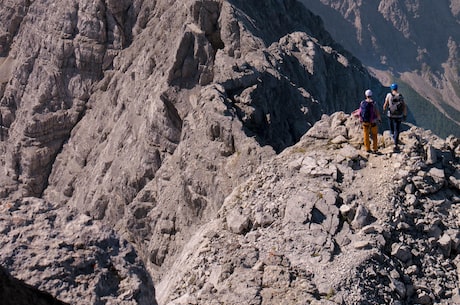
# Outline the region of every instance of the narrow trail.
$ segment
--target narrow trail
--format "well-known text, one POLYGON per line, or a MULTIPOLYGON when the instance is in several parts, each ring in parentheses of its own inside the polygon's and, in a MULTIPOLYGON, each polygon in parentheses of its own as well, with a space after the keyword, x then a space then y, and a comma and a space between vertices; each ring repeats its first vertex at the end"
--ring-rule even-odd
POLYGON ((397 181, 396 177, 403 163, 404 156, 399 153, 394 153, 387 149, 380 155, 374 154, 366 154, 368 161, 365 167, 358 171, 352 191, 357 190, 364 192, 363 190, 367 190, 362 195, 363 204, 369 209, 373 216, 381 222, 387 222, 394 208, 392 205, 391 200, 394 194, 394 188, 397 181))

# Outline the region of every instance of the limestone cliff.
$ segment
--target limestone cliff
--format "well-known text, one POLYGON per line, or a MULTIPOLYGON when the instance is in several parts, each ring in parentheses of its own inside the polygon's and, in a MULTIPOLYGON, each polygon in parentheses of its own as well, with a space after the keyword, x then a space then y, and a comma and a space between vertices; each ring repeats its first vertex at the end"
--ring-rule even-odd
MULTIPOLYGON (((360 129, 347 114, 356 108, 364 90, 371 87, 377 96, 384 96, 383 88, 352 55, 335 42, 323 26, 321 19, 295 0, 245 1, 206 0, 110 1, 69 0, 52 4, 42 0, 30 1, 10 0, 0 9, 2 56, 0 64, 2 130, 0 186, 4 211, 0 256, 13 276, 50 292, 58 299, 70 303, 83 297, 92 304, 237 304, 251 296, 256 304, 278 304, 277 290, 294 283, 288 299, 320 300, 347 284, 344 276, 329 286, 326 264, 310 271, 311 260, 302 261, 302 252, 324 262, 335 259, 338 244, 344 247, 358 235, 338 213, 342 203, 338 198, 339 192, 352 187, 358 165, 365 168, 365 160, 351 145, 359 146, 360 129), (279 249, 275 245, 298 239, 298 247, 289 242, 291 248, 279 249), (317 150, 317 155, 306 157, 304 166, 299 154, 317 150), (317 181, 305 180, 304 174, 322 178, 317 181), (243 237, 254 243, 242 247, 243 237), (21 268, 29 255, 35 258, 21 268), (236 293, 243 286, 250 290, 236 293), (334 113, 332 122, 326 114, 334 113)), ((453 138, 436 148, 446 161, 441 165, 448 169, 441 188, 454 185, 447 202, 455 203, 458 190, 458 144, 453 138)), ((361 256, 344 272, 360 270, 370 258, 369 252, 352 251, 330 268, 334 270, 358 252, 361 256)), ((354 249, 369 247, 378 253, 394 231, 379 229, 378 244, 358 244, 354 249)), ((453 299, 457 294, 451 286, 439 284, 449 295, 438 293, 431 299, 453 299)), ((424 145, 425 137, 414 132, 407 152, 424 145)), ((368 291, 356 290, 349 300, 340 292, 336 296, 348 301, 366 299, 368 291)), ((443 279, 456 282, 453 266, 443 279)), ((386 285, 382 298, 397 297, 386 285)), ((352 193, 345 200, 355 214, 352 193)), ((420 297, 413 290, 399 299, 420 297)), ((457 244, 449 254, 455 262, 457 244)), ((354 222, 357 231, 367 220, 354 222)), ((455 244, 457 235, 446 232, 455 244)), ((416 160, 427 159, 418 151, 416 160)), ((359 276, 350 278, 350 282, 359 281, 359 276)))
POLYGON ((174 252, 175 237, 179 239, 182 227, 201 222, 213 216, 227 194, 247 176, 248 170, 273 154, 296 142, 323 113, 342 108, 352 110, 363 89, 376 83, 354 58, 334 43, 322 26, 321 20, 307 11, 297 1, 272 1, 262 4, 242 1, 130 2, 113 2, 72 1, 50 6, 44 1, 8 3, 4 20, 7 24, 11 13, 18 22, 5 33, 4 60, 10 64, 2 92, 3 160, 2 193, 4 197, 43 196, 53 202, 70 206, 115 225, 141 243, 150 261, 160 265, 169 252, 174 252), (149 213, 154 222, 143 220, 149 213), (145 241, 145 234, 157 237, 145 241), (132 229, 140 226, 142 234, 132 229))

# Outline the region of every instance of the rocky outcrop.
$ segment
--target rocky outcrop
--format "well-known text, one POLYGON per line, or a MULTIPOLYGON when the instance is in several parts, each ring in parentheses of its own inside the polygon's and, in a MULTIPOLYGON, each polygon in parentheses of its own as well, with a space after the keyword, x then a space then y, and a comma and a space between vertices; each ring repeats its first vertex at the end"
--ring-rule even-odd
MULTIPOLYGON (((155 304, 155 292, 151 278, 132 246, 122 239, 112 230, 84 215, 70 212, 66 209, 55 209, 51 204, 37 198, 27 198, 10 203, 4 203, 1 208, 0 219, 1 245, 0 262, 16 278, 27 283, 30 287, 19 286, 24 292, 24 297, 31 301, 35 298, 39 304, 61 304, 43 293, 37 293, 36 289, 49 292, 54 297, 70 305, 79 302, 87 304, 138 304, 151 305, 155 304)), ((14 293, 2 285, 3 293, 13 298, 14 293)), ((18 293, 15 304, 22 304, 21 294, 18 293)), ((12 279, 11 290, 18 285, 12 279)))
MULTIPOLYGON (((246 181, 233 189, 214 218, 196 228, 182 248, 174 254, 157 251, 154 255, 165 255, 165 269, 153 271, 154 276, 161 274, 155 283, 157 304, 267 304, 308 302, 312 304, 386 304, 456 304, 459 300, 458 282, 460 241, 457 216, 459 212, 460 194, 459 176, 460 140, 453 137, 443 140, 422 129, 414 127, 401 134, 402 151, 394 154, 390 135, 386 132, 379 136, 379 154, 369 154, 362 151, 360 125, 356 117, 340 112, 329 116, 325 115, 294 145, 256 168, 246 181)), ((91 303, 148 304, 154 300, 152 284, 132 248, 99 222, 88 216, 69 212, 65 206, 56 208, 41 199, 27 198, 4 206, 2 213, 1 259, 17 278, 27 276, 27 282, 69 303, 83 298, 91 303), (89 292, 85 287, 97 287, 89 292)), ((156 220, 163 235, 177 235, 174 221, 152 217, 148 211, 152 202, 134 202, 132 210, 138 232, 144 232, 143 238, 149 238, 148 225, 156 220)))
POLYGON ((458 186, 452 182, 459 167, 459 140, 455 138, 442 140, 423 130, 415 127, 402 133, 403 149, 402 153, 394 153, 388 133, 379 136, 380 154, 367 154, 362 151, 359 124, 356 119, 343 113, 336 113, 331 116, 325 116, 295 145, 285 150, 270 162, 260 166, 248 180, 236 188, 226 199, 215 220, 202 226, 190 240, 172 268, 157 286, 159 292, 158 299, 161 304, 277 304, 281 303, 338 304, 453 304, 459 302, 458 279, 459 248, 458 221, 460 195, 458 186))
MULTIPOLYGON (((257 1, 125 1, 119 2, 69 1, 51 6, 45 1, 12 1, 7 2, 0 12, 2 24, 1 95, 2 140, 0 144, 2 169, 0 193, 6 203, 20 204, 29 196, 44 198, 43 204, 74 210, 94 221, 104 221, 135 245, 137 251, 156 281, 175 263, 175 254, 180 253, 184 243, 200 225, 214 219, 226 196, 249 176, 251 171, 297 141, 324 113, 340 108, 351 110, 354 106, 344 101, 356 99, 366 87, 378 85, 355 59, 332 40, 319 19, 295 1, 271 1, 261 6, 257 1)), ((17 278, 27 278, 30 271, 19 272, 17 267, 8 266, 17 278)), ((95 274, 86 277, 86 282, 96 285, 95 274)), ((45 287, 56 291, 53 295, 61 295, 61 291, 52 285, 45 287)), ((32 278, 33 285, 40 285, 38 278, 32 278)), ((70 265, 68 272, 73 275, 75 266, 70 265)), ((65 295, 63 301, 70 299, 75 295, 65 295)), ((5 259, 13 253, 5 250, 5 259)))
MULTIPOLYGON (((51 6, 45 1, 9 1, 0 14, 5 31, 0 34, 5 43, 0 63, 2 130, 1 223, 1 264, 15 277, 68 303, 111 304, 233 304, 244 303, 277 304, 284 300, 356 302, 374 297, 366 284, 381 285, 382 293, 376 299, 419 300, 423 291, 432 300, 454 300, 457 292, 448 283, 457 283, 454 276, 457 248, 450 217, 442 227, 438 215, 416 206, 428 227, 435 223, 442 232, 423 251, 447 271, 437 282, 442 289, 434 291, 418 287, 418 274, 437 274, 438 266, 427 272, 420 262, 422 252, 408 254, 407 247, 423 243, 411 235, 402 235, 392 217, 395 209, 408 217, 401 194, 393 198, 393 173, 403 165, 407 170, 399 173, 404 192, 419 198, 417 203, 443 193, 454 210, 458 195, 458 144, 455 138, 444 141, 415 128, 405 137, 407 151, 400 155, 366 156, 359 149, 359 123, 347 114, 356 108, 364 90, 371 87, 376 94, 383 94, 382 88, 357 60, 333 41, 318 18, 294 0, 252 1, 69 1, 51 6), (421 271, 406 281, 402 276, 414 263, 421 271), (448 251, 446 264, 429 251, 448 251), (364 194, 373 178, 383 186, 364 194), (371 273, 373 259, 382 262, 371 273), (385 270, 394 272, 380 281, 385 270), (383 170, 374 177, 373 166, 383 170), (346 294, 345 287, 359 287, 346 294), (411 260, 416 262, 406 266, 399 263, 411 260)), ((388 149, 389 135, 382 136, 381 149, 388 149)))
MULTIPOLYGON (((69 138, 78 137, 76 124, 85 116, 84 125, 106 138, 119 125, 125 127, 123 132, 149 132, 143 137, 154 139, 152 145, 160 145, 159 154, 155 153, 146 162, 150 164, 142 176, 152 176, 157 169, 165 151, 171 152, 177 145, 183 121, 192 108, 188 90, 213 83, 223 85, 231 106, 243 122, 248 134, 256 136, 261 145, 271 145, 278 151, 295 142, 322 113, 349 107, 347 103, 337 101, 353 99, 367 86, 377 85, 361 67, 357 61, 338 46, 322 28, 320 19, 311 14, 295 1, 275 1, 263 10, 250 2, 190 1, 184 4, 142 3, 123 2, 119 4, 79 2, 73 1, 44 10, 44 3, 37 1, 32 2, 12 1, 1 15, 6 24, 4 55, 1 59, 2 80, 1 101, 4 175, 2 177, 3 197, 15 192, 18 196, 41 196, 50 182, 48 178, 58 155, 69 138), (135 127, 123 113, 144 113, 145 105, 152 105, 152 112, 157 115, 156 108, 165 113, 167 130, 148 123, 135 127), (111 122, 89 122, 91 116, 110 117, 98 109, 113 109, 111 122), (293 109, 293 117, 274 109, 282 102, 290 103, 282 109, 293 109), (177 37, 165 33, 181 33, 177 37), (266 100, 280 102, 272 104, 266 100)), ((139 122, 164 120, 160 118, 144 117, 139 122)), ((81 149, 81 159, 86 160, 87 150, 81 149)), ((66 193, 72 193, 73 182, 69 182, 66 193)), ((150 150, 148 143, 138 148, 150 150)), ((131 182, 142 185, 142 181, 131 182)), ((80 133, 88 134, 83 128, 80 133)), ((126 139, 127 133, 119 141, 126 139)))
POLYGON ((29 304, 48 305, 65 305, 65 304, 55 299, 50 295, 46 293, 40 291, 35 288, 24 283, 10 276, 4 268, 0 267, 0 296, 2 300, 2 304, 9 305, 25 305, 29 304))
POLYGON ((17 190, 20 195, 40 196, 47 184, 47 179, 56 156, 69 136, 72 129, 84 113, 86 104, 92 92, 92 87, 103 77, 103 71, 111 67, 113 59, 118 51, 130 43, 136 13, 128 0, 116 4, 86 1, 67 1, 51 6, 45 1, 32 1, 13 0, 7 2, 0 12, 0 18, 6 26, 1 29, 7 31, 0 34, 2 45, 0 64, 1 79, 0 90, 1 96, 0 109, 2 117, 2 145, 4 172, 2 176, 3 194, 17 190))

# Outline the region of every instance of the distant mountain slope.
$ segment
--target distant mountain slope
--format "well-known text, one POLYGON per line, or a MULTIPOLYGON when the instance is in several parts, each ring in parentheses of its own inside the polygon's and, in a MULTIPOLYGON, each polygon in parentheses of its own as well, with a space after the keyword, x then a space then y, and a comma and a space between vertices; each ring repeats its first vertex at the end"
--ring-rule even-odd
POLYGON ((460 135, 460 69, 459 61, 460 27, 459 1, 405 1, 401 0, 365 1, 337 0, 302 0, 307 8, 322 17, 327 29, 335 39, 363 61, 387 87, 394 81, 402 84, 408 94, 410 106, 417 124, 425 128, 431 129, 438 134, 445 137, 449 134, 460 135))

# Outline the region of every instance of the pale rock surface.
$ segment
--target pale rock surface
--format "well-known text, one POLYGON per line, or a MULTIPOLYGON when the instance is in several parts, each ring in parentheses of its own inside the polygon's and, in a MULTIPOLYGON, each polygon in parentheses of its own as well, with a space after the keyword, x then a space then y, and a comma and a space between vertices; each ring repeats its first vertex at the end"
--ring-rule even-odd
MULTIPOLYGON (((355 100, 368 85, 380 86, 354 58, 334 42, 323 28, 321 20, 306 10, 296 1, 272 1, 267 5, 254 1, 106 1, 68 0, 61 2, 7 0, 0 10, 1 32, 0 87, 2 124, 0 193, 4 203, 19 202, 30 196, 42 198, 56 209, 73 210, 112 227, 132 243, 156 282, 175 264, 177 255, 200 225, 214 219, 225 198, 259 166, 287 147, 296 143, 323 113, 345 108, 351 111, 355 107, 342 101, 355 100)), ((258 212, 256 223, 262 227, 269 226, 273 219, 258 212)), ((10 269, 16 276, 28 278, 28 271, 23 272, 13 265, 10 269)), ((46 270, 52 273, 55 267, 50 263, 46 270)), ((53 295, 62 293, 51 286, 53 295)), ((89 275, 88 282, 98 282, 89 275)))
MULTIPOLYGON (((299 142, 256 170, 252 177, 233 191, 219 211, 219 218, 203 226, 184 248, 180 261, 188 261, 186 269, 182 264, 174 265, 158 285, 160 304, 237 304, 244 301, 250 304, 308 303, 329 304, 416 304, 452 304, 458 297, 457 284, 459 240, 458 217, 459 189, 453 189, 446 185, 433 189, 429 183, 415 193, 416 200, 405 201, 405 190, 420 173, 429 174, 441 167, 448 172, 451 167, 458 167, 458 157, 448 164, 426 164, 425 147, 431 145, 432 134, 419 129, 413 128, 401 135, 402 141, 409 143, 409 139, 418 139, 405 147, 403 153, 394 154, 391 147, 380 146, 383 155, 364 154, 359 145, 355 146, 356 153, 349 157, 336 158, 342 148, 325 139, 313 138, 307 134, 299 142), (311 175, 312 165, 323 160, 340 168, 338 178, 331 174, 311 175), (271 221, 266 227, 253 225, 256 213, 269 214, 271 221), (370 225, 354 225, 359 217, 368 221, 370 225), (392 165, 397 162, 404 172, 395 171, 392 165), (243 218, 245 225, 244 230, 233 230, 234 226, 240 227, 243 218)), ((312 129, 319 130, 332 118, 324 116, 312 129)), ((455 148, 441 145, 440 154, 451 155, 455 148)), ((344 125, 352 126, 353 117, 345 115, 344 125)), ((360 130, 351 128, 350 134, 360 130)), ((343 144, 350 150, 351 144, 343 144)))
POLYGON ((355 58, 332 40, 319 19, 295 0, 252 1, 106 1, 68 0, 50 5, 47 1, 8 0, 0 10, 2 53, 1 76, 1 110, 3 122, 1 147, 1 263, 15 277, 66 302, 75 303, 82 299, 89 304, 269 304, 294 303, 327 304, 388 304, 394 302, 447 304, 458 297, 459 236, 458 231, 459 197, 458 182, 460 142, 455 136, 443 139, 415 126, 402 133, 403 151, 394 155, 388 132, 378 137, 382 156, 363 153, 361 124, 349 114, 356 108, 364 90, 370 87, 381 93, 382 88, 355 58), (391 253, 393 243, 412 250, 403 261, 391 253))
POLYGON ((0 260, 5 268, 15 277, 40 290, 51 292, 54 297, 65 303, 72 304, 78 301, 87 304, 142 304, 146 305, 155 304, 155 290, 149 274, 132 246, 120 237, 111 229, 83 214, 77 214, 61 209, 57 209, 47 202, 37 198, 27 198, 2 205, 0 219, 0 245, 1 249, 0 260))

